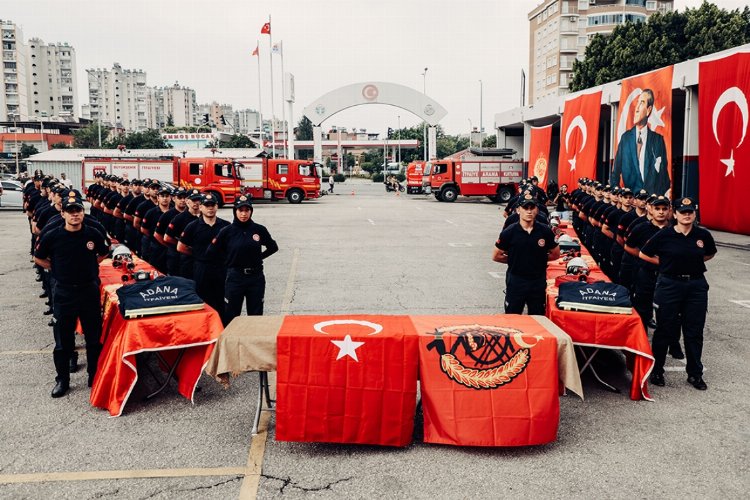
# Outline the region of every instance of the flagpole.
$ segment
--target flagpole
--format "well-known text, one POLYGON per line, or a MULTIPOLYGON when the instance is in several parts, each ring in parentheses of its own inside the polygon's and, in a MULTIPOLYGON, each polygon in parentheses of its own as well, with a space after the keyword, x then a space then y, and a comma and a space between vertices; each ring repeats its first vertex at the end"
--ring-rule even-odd
POLYGON ((275 147, 275 113, 274 98, 273 75, 272 52, 272 44, 271 21, 271 17, 269 14, 269 33, 268 31, 269 39, 269 54, 270 72, 271 94, 271 106, 272 114, 271 118, 272 132, 272 158, 276 158, 275 147))
POLYGON ((262 107, 261 68, 259 50, 259 41, 256 40, 256 54, 258 66, 258 89, 259 99, 258 103, 259 121, 259 137, 260 141, 261 149, 264 149, 263 142, 263 120, 262 107))
POLYGON ((288 149, 288 124, 286 121, 286 117, 285 108, 284 104, 286 95, 285 92, 285 82, 284 65, 283 40, 279 42, 279 51, 281 62, 282 90, 282 125, 284 133, 284 148, 286 151, 286 156, 291 159, 288 149))

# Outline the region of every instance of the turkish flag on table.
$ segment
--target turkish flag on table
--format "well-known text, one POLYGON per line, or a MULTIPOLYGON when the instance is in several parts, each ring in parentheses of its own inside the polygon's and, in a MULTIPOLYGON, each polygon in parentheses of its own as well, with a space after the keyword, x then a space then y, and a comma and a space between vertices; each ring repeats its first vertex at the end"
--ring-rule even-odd
POLYGON ((583 94, 565 101, 560 137, 560 148, 558 164, 558 185, 574 186, 581 177, 595 178, 596 174, 597 146, 602 91, 588 94, 583 94))
POLYGON ((406 446, 411 442, 415 412, 418 353, 418 338, 407 316, 375 316, 355 315, 348 318, 320 316, 286 316, 277 337, 277 384, 276 439, 283 441, 304 441, 406 446))
POLYGON ((550 152, 550 148, 552 129, 552 124, 544 127, 531 127, 529 162, 529 175, 538 177, 539 185, 546 191, 549 178, 550 152))
POLYGON ((419 350, 421 390, 424 419, 424 442, 468 446, 521 446, 547 443, 556 440, 559 421, 559 387, 557 339, 532 317, 516 315, 462 317, 448 316, 431 316, 411 317, 420 338, 419 350))
POLYGON ((720 59, 699 63, 699 173, 699 209, 702 223, 709 227, 726 231, 750 235, 750 218, 746 207, 747 189, 750 184, 750 139, 747 135, 749 120, 748 99, 750 95, 750 53, 738 53, 720 59))

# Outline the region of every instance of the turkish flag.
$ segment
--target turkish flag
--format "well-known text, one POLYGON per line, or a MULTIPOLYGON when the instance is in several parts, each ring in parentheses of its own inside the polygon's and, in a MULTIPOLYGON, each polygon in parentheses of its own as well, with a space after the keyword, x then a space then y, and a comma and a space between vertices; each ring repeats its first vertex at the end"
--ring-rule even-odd
POLYGON ((270 22, 266 22, 262 27, 260 33, 263 34, 271 34, 271 26, 270 22))
POLYGON ((256 44, 256 48, 253 50, 251 55, 254 56, 258 56, 259 54, 259 47, 257 43, 256 44))
POLYGON ((664 194, 671 188, 672 144, 672 91, 673 65, 664 68, 622 80, 615 139, 615 157, 610 180, 611 184, 625 186, 636 192, 644 188, 651 193, 664 194), (634 128, 636 115, 646 120, 649 131, 644 154, 643 174, 641 175, 636 134, 634 128), (638 103, 642 100, 647 104, 651 101, 650 112, 648 106, 644 106, 644 111, 638 110, 638 103), (638 168, 637 178, 627 172, 638 168))
POLYGON ((408 316, 374 316, 356 315, 347 318, 320 316, 286 316, 280 330, 277 341, 277 384, 276 439, 282 441, 305 441, 407 446, 412 440, 415 413, 418 355, 418 337, 408 316))
POLYGON ((747 135, 749 120, 748 99, 750 95, 750 53, 738 53, 720 59, 699 63, 699 172, 699 207, 702 223, 709 227, 726 231, 750 235, 750 219, 746 205, 747 189, 750 184, 750 139, 747 135))
POLYGON ((549 178, 550 152, 550 147, 552 131, 552 124, 544 127, 531 127, 531 131, 529 161, 529 175, 538 177, 539 185, 546 191, 549 178))
POLYGON ((596 174, 597 146, 602 91, 588 94, 583 94, 565 101, 560 137, 560 148, 558 164, 558 185, 574 186, 581 177, 595 178, 596 174))
POLYGON ((547 443, 556 440, 559 421, 557 338, 532 317, 517 315, 494 315, 490 316, 419 316, 411 318, 420 337, 419 349, 421 390, 424 419, 424 442, 468 446, 523 446, 547 443))

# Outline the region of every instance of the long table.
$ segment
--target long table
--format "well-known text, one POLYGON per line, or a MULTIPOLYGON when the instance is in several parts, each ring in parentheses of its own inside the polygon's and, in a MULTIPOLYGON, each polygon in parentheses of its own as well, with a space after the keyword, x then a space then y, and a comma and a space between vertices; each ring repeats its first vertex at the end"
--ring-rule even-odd
MULTIPOLYGON (((630 393, 630 399, 653 401, 648 391, 647 381, 654 364, 654 359, 647 335, 639 316, 633 309, 628 315, 560 310, 556 304, 558 291, 554 279, 561 274, 565 274, 566 262, 563 257, 556 261, 550 262, 547 269, 547 317, 566 332, 577 346, 621 350, 626 353, 627 365, 632 374, 630 393)), ((609 281, 595 262, 583 245, 581 248, 582 256, 589 266, 591 278, 609 281)), ((574 236, 573 228, 564 228, 567 234, 574 236)))
MULTIPOLYGON (((122 284, 122 271, 111 267, 111 261, 107 259, 101 263, 100 272, 103 312, 102 342, 103 346, 90 396, 90 403, 94 406, 108 410, 111 416, 120 416, 138 379, 136 355, 147 352, 159 353, 164 363, 173 367, 173 374, 177 380, 179 393, 192 402, 196 386, 223 326, 217 312, 207 305, 201 310, 131 319, 126 319, 120 314, 116 291, 122 284)), ((136 269, 152 270, 148 264, 137 259, 136 269)))
MULTIPOLYGON (((416 336, 420 347, 414 354, 419 359, 423 407, 425 414, 425 441, 455 445, 514 446, 547 442, 556 436, 559 407, 557 400, 559 390, 566 388, 583 398, 583 393, 572 341, 568 335, 547 318, 540 316, 494 315, 490 316, 409 316, 412 332, 403 334, 416 336), (542 386, 533 381, 532 370, 525 374, 512 386, 512 392, 484 391, 465 381, 463 386, 452 382, 443 375, 437 377, 438 383, 425 370, 441 370, 440 350, 453 348, 448 335, 435 336, 434 325, 465 325, 493 330, 493 325, 515 325, 524 334, 510 341, 515 350, 529 350, 534 370, 548 368, 542 375, 535 376, 542 386), (491 438, 478 442, 466 434, 466 422, 453 421, 446 423, 442 405, 434 403, 442 398, 434 395, 447 390, 455 395, 447 399, 463 403, 458 408, 475 400, 490 413, 478 417, 469 426, 475 429, 480 425, 491 438), (522 407, 536 409, 536 417, 524 418, 512 413, 522 407), (438 338, 442 349, 433 349, 429 346, 438 338), (548 348, 554 345, 550 358, 548 348), (554 420, 554 430, 549 424, 554 420), (505 434, 496 430, 505 429, 505 434)), ((280 370, 277 350, 281 352, 278 338, 293 339, 284 341, 284 363, 289 359, 289 348, 294 345, 294 329, 300 332, 300 317, 267 316, 263 317, 241 316, 234 319, 223 332, 206 367, 206 372, 222 384, 230 384, 230 377, 251 371, 260 371, 260 386, 253 432, 257 432, 257 426, 264 398, 269 399, 266 372, 280 370)), ((309 333, 299 333, 299 343, 311 352, 309 345, 317 337, 329 341, 343 338, 348 330, 335 331, 335 327, 327 327, 328 338, 308 327, 309 333)), ((328 316, 313 318, 319 324, 345 324, 366 319, 370 324, 379 319, 328 316)), ((465 370, 469 378, 482 375, 473 370, 465 370)), ((294 440, 317 440, 304 435, 294 440)), ((320 355, 305 357, 312 363, 320 355)), ((384 325, 392 317, 381 316, 384 325)), ((302 386, 295 394, 307 394, 302 386)), ((498 326, 499 333, 511 331, 498 326)), ((280 419, 289 420, 277 414, 277 428, 280 419)), ((282 372, 279 377, 283 379, 288 375, 282 372)), ((355 340, 370 341, 363 337, 355 340)), ((324 414, 316 417, 318 422, 324 414)))

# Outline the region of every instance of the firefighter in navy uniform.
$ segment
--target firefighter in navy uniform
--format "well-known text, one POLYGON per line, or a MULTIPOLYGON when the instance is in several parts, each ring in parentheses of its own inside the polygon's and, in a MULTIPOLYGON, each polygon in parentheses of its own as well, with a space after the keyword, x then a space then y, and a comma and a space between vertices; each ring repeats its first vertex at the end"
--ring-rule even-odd
POLYGON ((210 246, 207 253, 210 259, 215 255, 221 256, 227 269, 227 276, 225 284, 225 319, 226 325, 242 312, 243 303, 247 301, 247 315, 262 315, 266 281, 263 271, 263 260, 278 251, 278 246, 265 227, 252 221, 252 204, 248 196, 242 195, 236 201, 234 207, 234 220, 230 225, 221 230, 210 246))
POLYGON ((66 394, 70 385, 70 361, 74 347, 76 322, 80 319, 86 343, 88 386, 91 387, 96 373, 98 360, 101 350, 100 337, 102 324, 99 284, 99 262, 105 258, 109 250, 104 235, 83 223, 84 211, 83 200, 72 190, 62 203, 64 225, 58 226, 46 233, 40 240, 35 253, 35 262, 46 269, 50 269, 56 282, 54 289, 54 315, 56 322, 54 328, 55 345, 53 357, 57 374, 55 386, 50 396, 58 399, 66 394))
MULTIPOLYGON (((226 270, 223 260, 217 255, 212 258, 207 255, 207 251, 211 243, 223 228, 229 226, 229 222, 217 217, 218 206, 216 196, 210 193, 202 196, 198 204, 201 215, 187 224, 179 236, 176 250, 195 264, 191 276, 196 282, 196 292, 203 299, 205 303, 214 308, 224 320, 224 291, 226 276, 226 270)), ((195 197, 195 193, 191 193, 191 197, 195 197)))
POLYGON ((703 378, 703 366, 701 360, 703 341, 703 331, 707 314, 709 286, 704 276, 706 269, 705 262, 715 256, 717 250, 713 237, 709 231, 695 224, 697 205, 692 198, 686 197, 675 204, 675 225, 666 227, 651 238, 641 249, 639 257, 658 267, 659 274, 654 295, 657 322, 652 341, 655 363, 650 380, 653 385, 664 386, 664 366, 667 353, 683 334, 687 366, 688 382, 700 391, 708 388, 703 378))
MULTIPOLYGON (((201 216, 201 204, 203 196, 198 189, 192 189, 187 192, 187 209, 176 215, 169 224, 164 237, 165 242, 176 247, 180 240, 182 234, 186 227, 201 216)), ((175 275, 189 279, 193 279, 193 274, 194 260, 192 255, 180 252, 177 249, 178 255, 177 264, 179 266, 175 275)), ((215 198, 211 195, 212 204, 215 206, 216 202, 215 198)), ((222 289, 222 301, 223 299, 223 287, 222 289)))
POLYGON ((528 315, 544 315, 546 307, 546 269, 548 261, 557 259, 561 253, 550 228, 534 220, 539 212, 535 196, 527 192, 519 204, 520 221, 509 226, 501 232, 494 249, 493 258, 494 262, 507 263, 505 313, 510 314, 522 314, 525 304, 528 308, 528 315))

